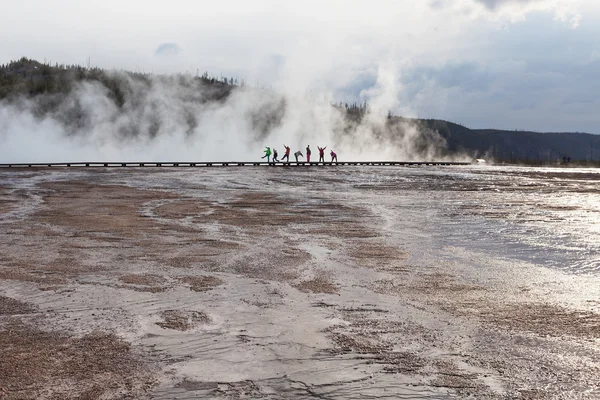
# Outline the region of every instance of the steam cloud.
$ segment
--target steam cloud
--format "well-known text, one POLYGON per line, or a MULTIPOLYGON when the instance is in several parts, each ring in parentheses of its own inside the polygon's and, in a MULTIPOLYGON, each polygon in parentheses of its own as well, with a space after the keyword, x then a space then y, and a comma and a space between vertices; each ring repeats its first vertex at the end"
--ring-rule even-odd
MULTIPOLYGON (((389 124, 385 112, 369 111, 360 119, 348 119, 344 110, 313 98, 251 87, 205 85, 198 79, 191 76, 149 76, 142 80, 121 72, 110 72, 119 83, 123 96, 121 105, 116 103, 104 85, 91 81, 78 82, 70 93, 57 99, 55 95, 42 95, 34 98, 0 102, 0 159, 5 162, 126 161, 258 161, 265 146, 275 147, 282 153, 284 143, 301 152, 309 144, 335 150, 342 160, 429 160, 442 158, 445 142, 437 133, 423 130, 407 120, 389 124)), ((380 70, 377 85, 368 93, 373 109, 388 110, 398 98, 390 70, 380 70)))

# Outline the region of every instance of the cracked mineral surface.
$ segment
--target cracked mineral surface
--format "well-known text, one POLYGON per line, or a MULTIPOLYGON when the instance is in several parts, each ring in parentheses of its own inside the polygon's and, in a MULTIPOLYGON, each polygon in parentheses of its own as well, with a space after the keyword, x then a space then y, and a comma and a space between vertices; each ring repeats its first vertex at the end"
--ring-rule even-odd
POLYGON ((124 399, 218 399, 362 399, 367 398, 592 399, 600 396, 600 172, 573 168, 529 168, 481 166, 439 167, 399 167, 164 169, 53 168, 0 170, 0 399, 124 399))

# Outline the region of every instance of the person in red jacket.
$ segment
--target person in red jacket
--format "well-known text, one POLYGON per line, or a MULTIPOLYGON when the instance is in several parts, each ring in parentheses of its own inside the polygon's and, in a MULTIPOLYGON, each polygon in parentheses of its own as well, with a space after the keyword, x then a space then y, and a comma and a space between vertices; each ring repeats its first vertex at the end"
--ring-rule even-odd
POLYGON ((289 163, 289 157, 291 149, 288 146, 284 145, 285 151, 285 153, 281 160, 282 163, 286 158, 289 163))
POLYGON ((321 162, 325 163, 324 156, 324 152, 326 148, 326 146, 322 148, 320 147, 318 147, 319 153, 319 162, 321 162))

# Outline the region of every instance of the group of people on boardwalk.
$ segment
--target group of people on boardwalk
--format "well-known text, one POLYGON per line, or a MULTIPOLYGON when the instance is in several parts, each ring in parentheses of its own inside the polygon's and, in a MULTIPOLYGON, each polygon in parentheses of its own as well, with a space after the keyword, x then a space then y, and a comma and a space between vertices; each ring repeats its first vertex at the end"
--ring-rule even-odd
MULTIPOLYGON (((280 162, 278 158, 278 153, 274 146, 272 151, 270 147, 266 147, 264 151, 265 153, 262 159, 266 158, 268 163, 287 162, 289 163, 289 156, 291 151, 290 147, 284 144, 285 153, 280 162)), ((322 148, 317 146, 319 153, 319 162, 325 163, 325 149, 328 147, 326 146, 322 148)), ((310 163, 311 152, 310 145, 307 145, 306 150, 306 162, 310 163)), ((337 158, 337 154, 332 150, 330 152, 331 159, 331 163, 338 162, 337 158)), ((296 163, 299 163, 298 157, 305 157, 301 151, 298 151, 294 153, 296 163)))

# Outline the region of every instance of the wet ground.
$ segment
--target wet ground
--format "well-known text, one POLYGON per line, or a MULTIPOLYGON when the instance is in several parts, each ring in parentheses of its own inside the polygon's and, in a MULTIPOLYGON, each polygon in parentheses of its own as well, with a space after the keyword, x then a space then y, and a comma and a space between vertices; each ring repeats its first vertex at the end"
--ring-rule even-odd
POLYGON ((51 169, 0 170, 0 399, 200 398, 249 399, 360 399, 371 398, 600 399, 600 174, 595 170, 428 166, 399 167, 164 169, 51 169))

